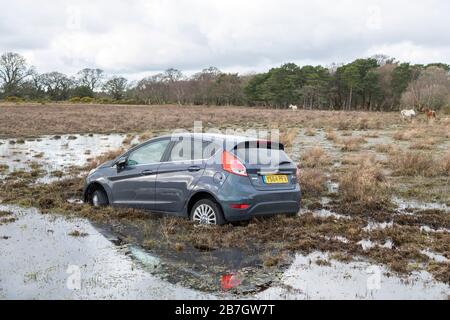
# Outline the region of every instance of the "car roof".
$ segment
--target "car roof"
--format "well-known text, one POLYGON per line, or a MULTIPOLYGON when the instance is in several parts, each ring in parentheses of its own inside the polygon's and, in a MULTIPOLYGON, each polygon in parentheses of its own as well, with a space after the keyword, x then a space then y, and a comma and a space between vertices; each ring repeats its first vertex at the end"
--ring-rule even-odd
POLYGON ((253 137, 238 135, 214 134, 216 133, 175 133, 174 134, 163 136, 164 137, 177 138, 181 138, 185 137, 188 138, 194 138, 206 140, 215 140, 219 142, 225 141, 231 141, 237 143, 245 142, 250 141, 255 141, 262 140, 257 138, 253 137))

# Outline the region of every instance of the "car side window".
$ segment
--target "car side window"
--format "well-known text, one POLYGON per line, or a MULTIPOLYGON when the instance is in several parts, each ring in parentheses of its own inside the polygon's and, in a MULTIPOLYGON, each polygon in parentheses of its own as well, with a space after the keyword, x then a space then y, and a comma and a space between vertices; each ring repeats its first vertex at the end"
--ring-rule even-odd
POLYGON ((214 154, 217 149, 212 143, 211 141, 204 141, 188 139, 181 139, 174 144, 170 152, 168 161, 186 161, 206 159, 210 158, 214 154))
POLYGON ((128 158, 128 165, 135 165, 156 163, 160 162, 167 147, 171 139, 165 139, 161 140, 147 144, 132 152, 128 158))

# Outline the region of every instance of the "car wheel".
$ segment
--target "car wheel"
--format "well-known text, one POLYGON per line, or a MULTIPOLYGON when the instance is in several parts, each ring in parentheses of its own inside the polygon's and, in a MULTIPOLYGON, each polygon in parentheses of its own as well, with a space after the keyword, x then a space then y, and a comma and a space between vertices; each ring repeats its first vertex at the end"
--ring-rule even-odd
POLYGON ((97 189, 92 193, 90 201, 90 204, 95 207, 99 207, 108 205, 108 199, 106 193, 102 190, 97 189))
POLYGON ((284 215, 287 217, 293 217, 298 216, 298 212, 293 212, 291 213, 285 213, 284 215))
POLYGON ((219 205, 215 202, 209 199, 203 199, 196 202, 191 211, 191 215, 190 216, 192 221, 196 223, 208 225, 222 225, 226 223, 221 209, 219 205))

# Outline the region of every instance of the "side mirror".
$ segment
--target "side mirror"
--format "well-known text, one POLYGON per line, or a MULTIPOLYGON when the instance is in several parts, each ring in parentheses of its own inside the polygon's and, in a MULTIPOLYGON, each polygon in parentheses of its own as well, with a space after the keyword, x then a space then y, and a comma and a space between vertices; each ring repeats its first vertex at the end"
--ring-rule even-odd
POLYGON ((120 158, 116 163, 117 169, 120 170, 124 168, 125 167, 126 167, 128 159, 126 158, 120 158))

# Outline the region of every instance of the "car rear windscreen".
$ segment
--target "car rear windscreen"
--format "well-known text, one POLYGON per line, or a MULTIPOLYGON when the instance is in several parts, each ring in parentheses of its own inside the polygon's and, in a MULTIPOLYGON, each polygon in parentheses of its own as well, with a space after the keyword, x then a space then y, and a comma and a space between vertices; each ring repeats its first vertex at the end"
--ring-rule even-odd
POLYGON ((284 164, 288 164, 293 162, 286 153, 282 150, 277 148, 265 147, 243 147, 239 146, 235 151, 235 153, 241 161, 243 161, 247 164, 251 165, 255 165, 270 166, 275 167, 284 164))

